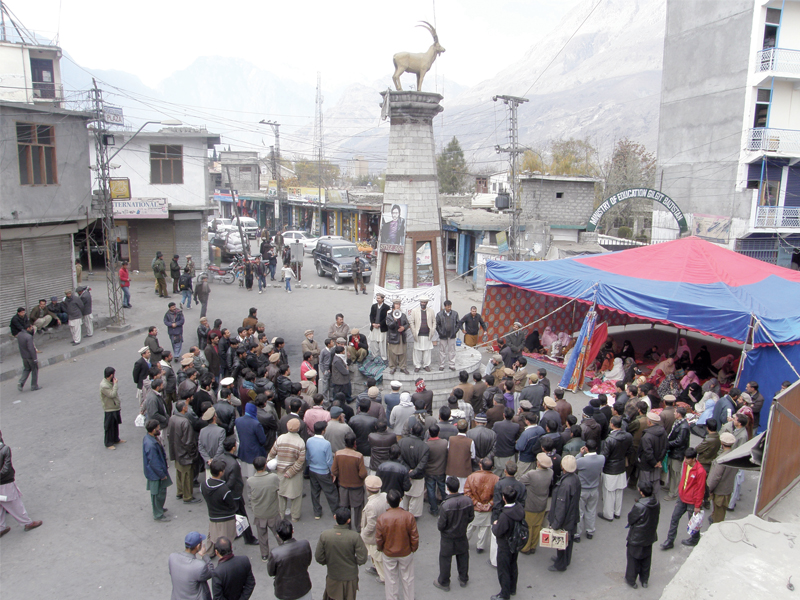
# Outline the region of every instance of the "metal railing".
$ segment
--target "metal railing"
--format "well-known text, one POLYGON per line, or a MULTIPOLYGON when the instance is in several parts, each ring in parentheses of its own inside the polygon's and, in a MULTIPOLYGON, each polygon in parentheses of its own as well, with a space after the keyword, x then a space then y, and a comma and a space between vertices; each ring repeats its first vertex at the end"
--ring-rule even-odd
POLYGON ((756 71, 761 72, 772 71, 791 74, 800 76, 800 50, 795 50, 779 48, 769 48, 757 52, 756 65, 756 71))
POLYGON ((33 82, 32 84, 33 98, 34 102, 42 101, 43 102, 60 102, 64 100, 64 94, 63 85, 54 83, 44 82, 33 82))
POLYGON ((745 149, 752 152, 764 152, 790 154, 800 155, 800 130, 782 129, 753 128, 749 130, 749 134, 746 147, 745 149))
POLYGON ((758 206, 756 212, 756 217, 755 228, 800 228, 800 207, 774 206, 758 206))

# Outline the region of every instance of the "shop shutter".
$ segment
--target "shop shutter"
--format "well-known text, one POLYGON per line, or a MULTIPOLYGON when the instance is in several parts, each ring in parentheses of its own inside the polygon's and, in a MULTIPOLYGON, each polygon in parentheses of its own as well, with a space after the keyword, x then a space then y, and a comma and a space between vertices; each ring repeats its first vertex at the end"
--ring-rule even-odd
POLYGON ((151 272, 150 265, 158 250, 162 252, 167 265, 175 252, 175 245, 173 221, 169 219, 150 219, 137 222, 137 232, 139 267, 140 272, 151 272))
POLYGON ((23 274, 22 245, 20 240, 0 241, 0 323, 7 329, 7 325, 15 314, 18 307, 23 306, 30 310, 26 299, 23 274))
POLYGON ((200 269, 201 251, 201 219, 194 220, 183 220, 175 221, 175 253, 180 255, 179 263, 183 266, 187 255, 192 255, 196 268, 200 269))
MULTIPOLYGON (((73 288, 72 265, 72 235, 58 235, 58 236, 34 238, 23 242, 24 246, 25 271, 28 300, 31 307, 37 303, 39 299, 45 299, 49 302, 50 296, 57 296, 60 300, 64 295, 64 291, 73 288)), ((104 279, 100 283, 93 284, 95 294, 106 295, 106 289, 104 279)), ((85 276, 83 285, 87 285, 85 276)))

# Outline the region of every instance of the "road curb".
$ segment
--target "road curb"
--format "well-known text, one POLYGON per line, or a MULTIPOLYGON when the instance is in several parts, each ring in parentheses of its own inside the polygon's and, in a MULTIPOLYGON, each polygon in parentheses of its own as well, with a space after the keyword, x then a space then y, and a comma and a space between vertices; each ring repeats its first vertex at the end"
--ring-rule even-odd
MULTIPOLYGON (((78 356, 89 353, 115 343, 123 341, 131 337, 148 332, 148 327, 144 326, 138 328, 129 330, 111 337, 74 348, 68 352, 39 360, 39 368, 41 368, 69 360, 78 356)), ((0 375, 0 383, 13 378, 18 377, 23 373, 23 367, 4 371, 0 375)))

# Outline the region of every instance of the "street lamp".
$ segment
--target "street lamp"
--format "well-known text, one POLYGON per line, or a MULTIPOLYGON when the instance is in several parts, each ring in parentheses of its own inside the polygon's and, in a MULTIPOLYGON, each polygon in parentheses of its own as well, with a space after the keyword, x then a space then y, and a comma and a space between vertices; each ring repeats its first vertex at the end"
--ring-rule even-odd
POLYGON ((98 105, 97 112, 97 121, 98 125, 95 131, 95 145, 97 164, 97 177, 100 187, 101 202, 103 214, 102 221, 107 261, 106 270, 106 278, 109 307, 110 324, 109 329, 120 330, 127 329, 122 308, 121 288, 115 271, 118 260, 113 213, 113 206, 109 191, 109 183, 111 166, 109 161, 118 155, 148 124, 177 125, 183 125, 179 120, 147 121, 124 143, 109 157, 107 156, 108 134, 104 127, 104 120, 98 105))

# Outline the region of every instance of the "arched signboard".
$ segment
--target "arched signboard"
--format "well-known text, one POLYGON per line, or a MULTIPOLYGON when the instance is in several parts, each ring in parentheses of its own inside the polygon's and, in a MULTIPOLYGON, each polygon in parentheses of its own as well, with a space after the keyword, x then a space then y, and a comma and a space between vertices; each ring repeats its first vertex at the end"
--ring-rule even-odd
POLYGON ((659 203, 663 206, 671 213, 678 223, 681 234, 688 232, 688 227, 684 214, 674 201, 668 196, 657 190, 646 188, 636 188, 624 190, 606 199, 595 211, 590 218, 586 228, 590 232, 595 231, 600 220, 607 211, 617 204, 623 201, 635 198, 644 198, 652 200, 659 203))

